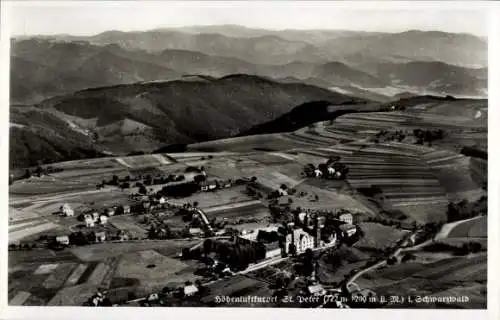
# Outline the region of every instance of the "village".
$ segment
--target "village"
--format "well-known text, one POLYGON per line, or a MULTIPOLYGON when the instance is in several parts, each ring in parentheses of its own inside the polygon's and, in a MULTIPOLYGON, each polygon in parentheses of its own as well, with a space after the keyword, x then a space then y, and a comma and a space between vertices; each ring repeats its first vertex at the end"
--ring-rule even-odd
MULTIPOLYGON (((345 210, 323 210, 291 208, 291 200, 283 201, 283 197, 294 194, 298 191, 283 184, 276 190, 262 187, 256 177, 222 180, 208 177, 203 167, 187 166, 183 173, 164 176, 119 177, 115 175, 109 180, 98 184, 96 190, 107 188, 128 189, 133 185, 138 190, 129 194, 127 203, 105 207, 100 210, 90 209, 84 210, 72 208, 70 204, 64 202, 54 214, 60 223, 67 226, 67 231, 49 236, 43 234, 36 238, 19 244, 11 243, 10 250, 28 250, 45 247, 51 250, 61 251, 71 247, 93 246, 97 244, 189 239, 195 241, 194 245, 181 248, 177 254, 178 259, 199 261, 204 265, 193 272, 203 277, 194 284, 186 280, 187 285, 170 291, 177 294, 180 289, 183 297, 197 293, 204 284, 245 272, 250 272, 287 259, 306 255, 311 256, 312 252, 334 248, 341 243, 354 243, 362 233, 352 214, 345 210), (181 201, 197 194, 211 194, 232 188, 237 188, 267 206, 270 214, 263 217, 234 220, 205 213, 198 205, 197 201, 181 201), (133 224, 141 226, 128 229, 133 224), (244 227, 256 224, 256 228, 244 227), (152 189, 156 185, 161 185, 161 188, 152 189), (136 232, 141 229, 147 232, 136 232)), ((304 167, 303 176, 339 180, 345 179, 348 171, 337 156, 316 167, 311 164, 304 167)), ((100 306, 108 303, 103 292, 99 291, 88 300, 91 305, 100 306)), ((311 257, 310 260, 297 275, 310 277, 314 272, 311 257)), ((159 300, 158 294, 152 293, 143 303, 159 300)), ((309 286, 312 292, 320 291, 318 284, 311 282, 309 286)), ((154 269, 154 264, 146 266, 154 269)), ((317 201, 314 197, 309 201, 317 201)))

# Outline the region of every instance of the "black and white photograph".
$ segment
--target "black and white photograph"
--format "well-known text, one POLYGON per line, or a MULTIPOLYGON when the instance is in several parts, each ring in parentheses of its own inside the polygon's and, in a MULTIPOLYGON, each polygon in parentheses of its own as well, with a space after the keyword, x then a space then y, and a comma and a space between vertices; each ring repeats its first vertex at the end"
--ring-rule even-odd
POLYGON ((71 1, 7 2, 8 38, 1 41, 8 46, 8 77, 6 114, 5 181, 4 197, 6 274, 3 290, 9 307, 34 306, 40 307, 237 308, 356 309, 487 309, 489 288, 488 267, 488 48, 490 19, 489 10, 472 5, 456 8, 443 6, 353 7, 338 2, 252 1, 156 2, 71 1))

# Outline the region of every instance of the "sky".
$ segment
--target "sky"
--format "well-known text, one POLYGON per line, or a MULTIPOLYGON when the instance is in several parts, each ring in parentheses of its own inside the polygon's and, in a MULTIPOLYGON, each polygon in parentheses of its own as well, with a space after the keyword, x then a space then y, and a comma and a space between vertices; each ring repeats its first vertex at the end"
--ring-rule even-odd
POLYGON ((56 1, 48 2, 8 1, 9 8, 10 34, 15 36, 28 35, 48 35, 55 34, 92 35, 111 30, 131 31, 146 30, 165 27, 176 27, 202 25, 239 24, 246 27, 272 29, 327 29, 390 32, 400 32, 414 29, 476 34, 480 36, 488 36, 488 12, 477 5, 467 4, 423 2, 418 3, 396 2, 381 4, 376 1, 358 2, 311 2, 275 1, 271 2, 249 1, 238 2, 234 1, 205 2, 186 1, 182 2, 170 1, 135 2, 131 1, 114 2, 110 1, 56 1))

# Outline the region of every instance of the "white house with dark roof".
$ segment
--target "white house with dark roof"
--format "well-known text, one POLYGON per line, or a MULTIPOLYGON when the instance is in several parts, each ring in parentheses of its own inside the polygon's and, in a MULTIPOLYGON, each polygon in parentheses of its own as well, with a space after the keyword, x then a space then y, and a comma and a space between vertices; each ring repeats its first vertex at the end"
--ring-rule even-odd
POLYGON ((196 286, 191 284, 184 287, 183 291, 185 296, 192 296, 196 294, 199 290, 196 286))
POLYGON ((131 212, 131 208, 130 205, 124 205, 123 204, 122 209, 123 214, 129 214, 131 212))
POLYGON ((314 296, 321 296, 326 294, 326 290, 324 288, 321 284, 315 284, 317 285, 312 285, 307 287, 309 294, 310 294, 314 296))
POLYGON ((321 170, 317 169, 315 169, 314 172, 315 176, 318 177, 322 176, 322 174, 323 174, 321 170))
POLYGON ((90 228, 95 226, 95 221, 92 215, 88 214, 87 213, 84 217, 84 221, 87 228, 90 228))
POLYGON ((56 242, 64 245, 68 245, 70 244, 69 237, 66 235, 62 235, 60 236, 56 236, 56 242))
POLYGON ((352 226, 353 222, 353 215, 349 213, 344 213, 339 216, 339 220, 348 223, 346 224, 351 224, 352 226))

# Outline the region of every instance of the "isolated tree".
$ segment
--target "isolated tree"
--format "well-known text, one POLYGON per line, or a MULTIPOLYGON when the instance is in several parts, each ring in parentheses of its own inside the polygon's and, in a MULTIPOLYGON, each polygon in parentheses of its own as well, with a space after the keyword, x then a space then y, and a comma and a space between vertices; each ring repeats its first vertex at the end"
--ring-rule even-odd
POLYGON ((327 165, 330 165, 336 162, 340 161, 341 157, 340 159, 340 156, 333 156, 329 157, 329 158, 327 162, 327 165))
POLYGON ((197 175, 194 177, 194 181, 198 183, 199 183, 206 180, 206 177, 205 176, 200 174, 201 175, 197 175))
POLYGON ((211 252, 212 246, 212 240, 208 239, 203 242, 203 251, 205 256, 206 256, 211 252))
POLYGON ((24 179, 25 178, 30 178, 32 175, 32 171, 31 173, 30 169, 25 169, 24 179))
POLYGON ((312 274, 314 267, 314 258, 312 250, 309 248, 305 250, 304 257, 304 274, 305 276, 309 276, 312 274))
POLYGON ((323 175, 327 175, 328 171, 328 168, 326 164, 324 163, 322 163, 318 165, 318 169, 322 172, 323 175))
POLYGON ((139 193, 144 195, 147 194, 147 188, 143 185, 142 184, 139 188, 138 193, 139 191, 139 193))

